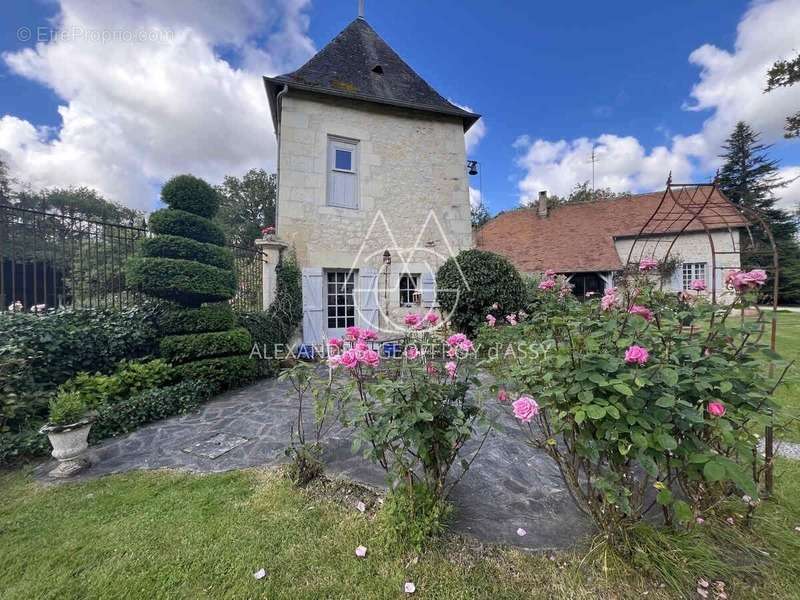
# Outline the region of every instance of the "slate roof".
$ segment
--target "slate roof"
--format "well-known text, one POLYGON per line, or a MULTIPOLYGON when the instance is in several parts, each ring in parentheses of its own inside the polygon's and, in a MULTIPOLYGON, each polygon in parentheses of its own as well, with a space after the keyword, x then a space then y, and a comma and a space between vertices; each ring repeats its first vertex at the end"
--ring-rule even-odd
MULTIPOLYGON (((664 191, 651 193, 627 196, 619 199, 580 203, 573 203, 552 207, 547 217, 540 217, 535 207, 515 210, 499 215, 484 225, 476 234, 477 247, 506 256, 522 272, 534 273, 552 269, 560 273, 610 271, 620 270, 624 267, 614 245, 614 239, 636 236, 657 209, 662 221, 653 228, 648 228, 649 233, 674 234, 683 230, 690 219, 668 196, 658 210, 664 191)), ((727 223, 732 227, 743 227, 748 224, 733 204, 720 191, 715 191, 709 204, 702 214, 710 229, 727 229, 727 223)), ((686 232, 704 231, 703 223, 696 219, 686 226, 686 232)))
POLYGON ((406 63, 377 33, 363 18, 357 18, 305 64, 294 72, 279 76, 264 78, 276 128, 278 120, 276 95, 285 85, 296 89, 454 116, 462 118, 466 132, 481 116, 455 106, 439 94, 406 63))

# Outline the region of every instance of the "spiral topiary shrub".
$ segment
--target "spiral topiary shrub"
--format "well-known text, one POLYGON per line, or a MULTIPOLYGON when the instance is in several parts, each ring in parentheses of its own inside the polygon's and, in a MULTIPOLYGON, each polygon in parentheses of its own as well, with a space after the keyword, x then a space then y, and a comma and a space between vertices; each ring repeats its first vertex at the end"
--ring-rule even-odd
POLYGON ((524 282, 514 266, 504 257, 490 252, 473 249, 463 251, 447 260, 437 272, 436 280, 437 298, 443 312, 450 315, 450 322, 457 330, 472 335, 490 312, 513 313, 524 306, 526 295, 524 282))
POLYGON ((253 379, 256 371, 256 361, 248 356, 253 340, 245 328, 237 327, 236 319, 228 302, 236 293, 236 280, 232 253, 226 247, 224 233, 211 221, 220 206, 216 191, 204 181, 189 175, 181 175, 168 181, 162 190, 162 199, 168 207, 151 214, 150 229, 155 235, 141 243, 137 256, 129 260, 127 267, 127 280, 146 294, 174 303, 164 310, 159 323, 161 332, 167 335, 160 342, 161 355, 172 364, 178 379, 205 382, 213 392, 243 384, 253 379))

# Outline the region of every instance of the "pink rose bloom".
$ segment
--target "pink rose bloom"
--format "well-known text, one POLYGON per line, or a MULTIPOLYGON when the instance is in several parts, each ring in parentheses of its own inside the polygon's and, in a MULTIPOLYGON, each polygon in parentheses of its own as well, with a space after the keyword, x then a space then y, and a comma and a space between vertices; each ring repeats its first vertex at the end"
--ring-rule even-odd
POLYGON ((374 341, 378 339, 378 335, 376 331, 368 329, 363 329, 365 330, 361 330, 361 339, 368 341, 374 341))
POLYGON ((555 277, 556 273, 557 272, 552 269, 547 269, 544 273, 547 278, 551 278, 555 277))
POLYGON ((755 269, 747 272, 748 279, 754 284, 759 287, 765 284, 767 279, 767 275, 765 271, 761 269, 755 269))
POLYGON ((702 291, 706 290, 706 282, 700 279, 696 279, 691 281, 690 288, 695 291, 702 291))
POLYGON ((486 320, 489 327, 494 327, 496 323, 496 319, 493 315, 489 314, 486 316, 486 320))
POLYGON ((380 360, 378 352, 370 349, 370 350, 365 351, 361 360, 365 364, 372 368, 376 368, 380 365, 380 360))
POLYGON ((426 371, 428 375, 433 376, 437 374, 438 370, 436 366, 432 362, 428 362, 426 365, 426 371))
POLYGON ((358 359, 356 351, 351 349, 344 352, 340 357, 340 364, 347 368, 351 369, 355 368, 358 364, 358 359))
POLYGON ((559 297, 564 298, 570 294, 571 294, 572 290, 572 286, 568 284, 562 287, 559 291, 559 297))
POLYGON ((637 345, 632 345, 626 350, 624 358, 626 363, 642 365, 646 364, 649 358, 649 352, 644 348, 637 345))
POLYGON ((609 288, 605 293, 601 300, 601 309, 604 311, 608 311, 615 307, 618 304, 619 300, 616 293, 616 288, 609 288))
POLYGON ((505 389, 504 388, 500 388, 498 392, 497 398, 499 402, 503 403, 507 401, 508 399, 508 395, 505 389))
POLYGON ((539 406, 535 400, 529 396, 521 395, 516 401, 512 403, 513 413, 516 418, 522 422, 526 423, 530 423, 533 418, 539 413, 539 406))
POLYGON ((629 314, 637 315, 643 317, 646 321, 650 321, 653 319, 653 315, 651 311, 646 307, 639 305, 632 305, 629 309, 629 314))
POLYGON ((345 333, 345 337, 350 340, 356 340, 361 339, 362 335, 361 329, 356 326, 346 327, 345 333))
POLYGON ((421 317, 417 314, 412 313, 405 315, 404 320, 406 325, 412 327, 417 326, 421 321, 421 317))
POLYGON ((469 352, 473 350, 474 350, 474 345, 472 341, 468 339, 466 339, 460 343, 458 347, 463 351, 465 352, 469 352))
POLYGON ((337 338, 332 338, 328 340, 328 346, 333 347, 341 349, 343 346, 343 342, 341 339, 337 338))
POLYGON ((510 314, 505 317, 505 320, 512 326, 517 324, 517 318, 515 314, 510 314))
POLYGON ((457 357, 458 347, 454 346, 449 348, 447 352, 447 356, 450 358, 455 358, 457 357))
POLYGON ((658 261, 651 257, 646 257, 641 260, 639 266, 639 270, 643 272, 651 271, 657 268, 659 264, 658 261))
POLYGON ((554 288, 556 284, 555 280, 551 279, 543 279, 538 285, 538 289, 548 291, 554 288))
POLYGON ((717 417, 721 417, 725 414, 726 410, 725 406, 720 402, 710 402, 707 408, 708 412, 713 416, 717 417))
POLYGON ((449 362, 445 364, 445 368, 449 374, 450 378, 455 378, 457 367, 456 363, 452 361, 449 362))
POLYGON ((338 367, 342 362, 342 356, 338 354, 329 357, 328 361, 328 365, 329 367, 334 369, 338 367))
POLYGON ((450 336, 447 340, 447 344, 452 347, 457 346, 468 339, 464 333, 458 333, 450 336))
POLYGON ((405 349, 405 353, 406 357, 410 360, 413 360, 417 358, 419 354, 419 352, 416 346, 409 346, 409 347, 405 349))
POLYGON ((434 325, 439 322, 439 316, 433 313, 430 313, 426 314, 425 319, 429 324, 434 325))

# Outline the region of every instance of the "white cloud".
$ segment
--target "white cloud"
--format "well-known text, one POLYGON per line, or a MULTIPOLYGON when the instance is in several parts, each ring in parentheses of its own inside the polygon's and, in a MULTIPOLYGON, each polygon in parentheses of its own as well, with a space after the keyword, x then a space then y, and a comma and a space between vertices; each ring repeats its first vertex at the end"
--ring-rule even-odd
POLYGON ((780 177, 790 183, 784 188, 778 189, 775 193, 780 199, 777 205, 781 208, 790 212, 794 212, 800 209, 800 166, 782 168, 779 173, 780 177))
MULTIPOLYGON (((709 44, 703 45, 690 54, 689 61, 700 68, 699 79, 690 92, 691 100, 685 107, 689 111, 711 111, 700 131, 688 136, 673 135, 666 145, 647 150, 637 139, 607 133, 594 139, 580 138, 568 141, 533 140, 527 135, 520 136, 513 145, 520 153, 516 163, 526 172, 518 184, 521 203, 529 202, 541 188, 562 195, 575 184, 591 179, 591 146, 596 144, 601 152, 597 165, 597 187, 609 187, 617 191, 648 191, 662 187, 670 169, 675 180, 706 179, 709 171, 719 166, 720 147, 738 121, 745 120, 763 135, 762 140, 768 143, 781 142, 785 117, 800 108, 800 86, 785 88, 765 94, 766 72, 776 60, 791 57, 799 50, 797 33, 800 29, 800 11, 796 0, 754 1, 739 23, 732 53, 709 44)), ((800 190, 792 186, 783 193, 784 198, 800 196, 800 190)), ((664 124, 659 124, 658 131, 665 131, 664 124)))
POLYGON ((160 183, 175 173, 190 172, 216 182, 226 174, 239 174, 252 167, 274 167, 276 148, 261 77, 297 66, 314 51, 307 33, 309 0, 278 0, 267 6, 256 0, 213 2, 122 0, 109 4, 83 0, 62 0, 54 26, 59 33, 54 39, 3 57, 12 72, 50 87, 64 102, 58 109, 62 125, 54 132, 8 114, 0 118, 0 149, 8 156, 13 175, 38 187, 76 185, 93 186, 109 197, 137 208, 152 209, 160 183), (106 32, 146 32, 148 40, 92 40, 91 35, 106 32), (237 69, 219 55, 220 50, 242 57, 242 67, 237 69), (267 32, 267 43, 257 43, 256 37, 267 32))
MULTIPOLYGON (((468 155, 475 150, 480 142, 485 136, 487 132, 487 126, 484 118, 481 118, 470 128, 465 135, 465 142, 467 155, 468 155)), ((453 104, 464 110, 471 112, 474 112, 472 108, 466 105, 462 105, 452 100, 448 100, 453 104)))
POLYGON ((480 190, 477 189, 470 186, 469 189, 469 194, 470 204, 473 209, 479 207, 482 203, 482 196, 480 190))

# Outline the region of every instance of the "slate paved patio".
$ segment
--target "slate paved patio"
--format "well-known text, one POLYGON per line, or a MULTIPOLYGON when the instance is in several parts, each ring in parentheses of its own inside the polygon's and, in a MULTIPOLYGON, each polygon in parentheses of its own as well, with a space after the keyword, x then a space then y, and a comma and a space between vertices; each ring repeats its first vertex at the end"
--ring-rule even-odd
MULTIPOLYGON (((265 465, 276 465, 286 462, 284 451, 289 439, 291 425, 296 416, 294 399, 289 384, 272 379, 225 394, 204 405, 199 412, 154 423, 123 437, 108 440, 90 449, 92 466, 80 474, 78 480, 137 469, 171 468, 206 473, 265 465)), ((504 543, 534 550, 568 547, 591 532, 589 524, 578 511, 563 485, 556 466, 543 452, 526 446, 511 416, 501 414, 499 421, 503 429, 490 434, 479 456, 451 497, 458 509, 454 529, 461 533, 470 534, 485 542, 504 543), (517 536, 518 527, 528 531, 524 537, 517 536)), ((351 431, 337 426, 326 438, 326 473, 330 476, 341 476, 373 486, 385 486, 384 472, 358 455, 351 454, 351 431)), ((54 460, 37 467, 37 477, 46 482, 54 460)))

